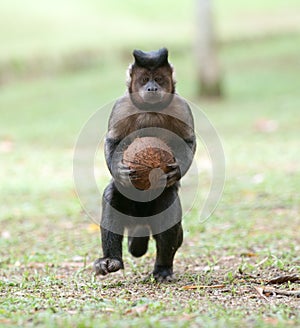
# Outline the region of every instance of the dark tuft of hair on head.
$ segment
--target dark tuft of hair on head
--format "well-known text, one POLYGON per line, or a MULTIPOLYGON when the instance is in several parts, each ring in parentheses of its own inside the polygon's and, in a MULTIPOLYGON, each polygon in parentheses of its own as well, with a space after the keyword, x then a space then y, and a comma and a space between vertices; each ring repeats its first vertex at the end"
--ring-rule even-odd
POLYGON ((133 53, 135 60, 134 66, 137 66, 152 70, 153 70, 166 65, 170 65, 168 61, 168 50, 165 48, 161 48, 161 49, 154 51, 145 52, 140 50, 134 50, 133 53))

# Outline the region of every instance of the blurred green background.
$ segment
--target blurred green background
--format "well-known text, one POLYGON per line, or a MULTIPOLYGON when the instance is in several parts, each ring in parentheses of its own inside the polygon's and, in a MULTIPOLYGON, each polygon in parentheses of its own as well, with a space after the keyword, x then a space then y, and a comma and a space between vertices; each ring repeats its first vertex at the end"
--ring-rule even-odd
MULTIPOLYGON (((299 118, 300 18, 300 4, 297 0, 281 1, 243 1, 231 0, 214 2, 214 21, 218 45, 218 55, 222 72, 224 99, 219 101, 208 101, 198 97, 199 85, 196 67, 196 2, 190 0, 177 3, 166 1, 139 2, 135 0, 95 1, 31 1, 25 5, 18 0, 1 2, 0 19, 1 50, 0 55, 0 86, 1 198, 1 219, 15 214, 24 215, 28 209, 43 208, 53 197, 48 194, 50 190, 55 194, 72 192, 71 160, 74 144, 81 128, 90 115, 105 104, 112 101, 123 93, 125 88, 125 71, 132 59, 131 55, 133 48, 149 50, 164 46, 169 48, 171 61, 176 69, 178 82, 177 89, 181 95, 199 105, 206 113, 219 132, 224 143, 228 165, 240 166, 247 172, 258 163, 274 165, 283 161, 298 161, 297 153, 299 118), (256 159, 252 164, 248 162, 249 156, 256 159), (274 147, 274 137, 279 147, 274 147), (269 124, 272 130, 268 134, 269 124)), ((46 207, 48 211, 56 211, 58 207, 53 204, 46 207)), ((228 178, 233 170, 228 166, 228 178)))
MULTIPOLYGON (((296 0, 214 1, 214 18, 223 83, 223 99, 210 100, 199 97, 199 83, 196 68, 196 2, 191 0, 174 2, 170 0, 162 1, 115 0, 111 1, 82 0, 22 1, 13 0, 0 2, 0 237, 0 264, 7 270, 5 276, 18 276, 14 266, 31 262, 58 262, 81 255, 92 261, 98 254, 99 242, 97 233, 83 213, 75 193, 72 175, 72 159, 74 146, 81 128, 92 113, 121 95, 125 89, 125 71, 132 59, 131 54, 133 49, 153 50, 163 46, 169 48, 170 60, 175 66, 178 92, 201 107, 217 130, 223 143, 226 159, 227 180, 222 200, 212 218, 204 227, 197 222, 199 208, 193 209, 185 222, 185 229, 191 239, 207 229, 201 236, 201 246, 207 249, 258 247, 264 252, 273 252, 280 255, 282 251, 299 246, 299 234, 294 227, 299 227, 300 171, 300 114, 300 2, 296 0), (264 226, 254 237, 247 233, 260 224, 262 219, 264 226), (282 238, 281 248, 276 246, 282 238)), ((103 187, 110 178, 103 166, 98 168, 99 182, 103 187)), ((295 258, 287 258, 299 268, 299 255, 295 258)), ((107 128, 104 120, 101 129, 107 128)))

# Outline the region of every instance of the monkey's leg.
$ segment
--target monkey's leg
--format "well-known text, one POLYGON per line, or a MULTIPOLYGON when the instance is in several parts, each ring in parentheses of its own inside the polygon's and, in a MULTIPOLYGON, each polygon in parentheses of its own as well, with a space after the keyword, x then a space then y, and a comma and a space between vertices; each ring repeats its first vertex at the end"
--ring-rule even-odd
POLYGON ((103 257, 97 259, 94 263, 94 269, 97 275, 102 274, 100 275, 105 275, 109 273, 117 271, 124 268, 122 257, 122 242, 123 236, 121 235, 115 234, 108 230, 101 228, 102 245, 103 253, 103 257))
POLYGON ((116 189, 112 181, 109 186, 105 189, 103 197, 103 207, 101 223, 101 234, 103 254, 103 258, 98 258, 94 263, 94 268, 96 275, 100 274, 105 275, 111 272, 114 272, 124 268, 122 257, 122 244, 124 228, 121 216, 114 206, 119 203, 123 203, 122 200, 122 195, 120 195, 116 189))
POLYGON ((159 282, 164 281, 171 281, 173 273, 173 262, 175 254, 177 250, 181 245, 183 240, 183 232, 181 222, 178 222, 175 226, 163 232, 153 236, 156 241, 157 254, 153 274, 154 278, 159 282))
POLYGON ((132 229, 129 230, 128 245, 129 252, 135 257, 140 257, 146 253, 147 252, 150 233, 150 231, 148 227, 142 226, 137 226, 136 228, 132 229))

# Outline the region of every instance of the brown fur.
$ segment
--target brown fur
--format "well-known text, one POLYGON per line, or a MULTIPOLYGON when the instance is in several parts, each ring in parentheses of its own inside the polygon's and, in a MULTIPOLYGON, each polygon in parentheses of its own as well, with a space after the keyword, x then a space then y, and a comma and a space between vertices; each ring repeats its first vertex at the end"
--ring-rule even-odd
POLYGON ((158 78, 162 79, 158 83, 165 92, 170 93, 175 93, 175 83, 173 80, 173 70, 171 66, 165 66, 157 69, 153 71, 143 68, 137 67, 133 67, 129 68, 130 72, 129 74, 130 78, 128 82, 129 92, 132 93, 139 92, 140 88, 144 85, 143 80, 144 77, 149 77, 154 79, 158 78))
POLYGON ((121 140, 133 132, 147 127, 162 128, 170 131, 176 134, 183 139, 190 139, 193 135, 193 120, 189 108, 181 98, 175 95, 171 104, 159 112, 143 111, 138 110, 131 102, 129 95, 125 95, 116 104, 114 110, 114 115, 111 116, 109 124, 109 129, 107 137, 119 140, 121 140))
POLYGON ((129 252, 133 255, 139 257, 147 252, 149 237, 151 233, 156 241, 157 254, 153 272, 154 278, 158 281, 171 280, 173 272, 173 261, 175 253, 181 245, 183 238, 183 232, 181 224, 182 211, 178 194, 179 182, 191 165, 196 145, 192 113, 187 102, 175 94, 175 83, 173 69, 167 60, 168 50, 164 48, 159 50, 146 53, 142 51, 134 51, 135 63, 129 67, 127 83, 128 92, 115 103, 110 117, 108 131, 105 142, 105 155, 108 167, 112 175, 113 179, 104 191, 101 224, 101 232, 103 256, 94 262, 95 273, 105 275, 123 268, 122 251, 122 241, 125 227, 131 235, 128 239, 129 252), (170 148, 175 161, 163 175, 165 184, 162 193, 155 199, 144 198, 150 194, 142 195, 144 202, 139 198, 131 198, 132 186, 130 180, 136 172, 123 163, 123 154, 127 147, 137 137, 151 137, 160 138, 170 148), (139 217, 146 220, 134 220, 139 217))
POLYGON ((154 86, 158 89, 155 93, 157 97, 157 102, 155 102, 155 106, 159 106, 156 108, 161 108, 165 107, 169 104, 172 99, 172 96, 175 92, 175 81, 173 78, 174 76, 172 67, 169 63, 155 69, 149 69, 141 67, 135 65, 131 65, 128 70, 127 76, 128 76, 127 82, 128 90, 131 96, 132 101, 138 108, 143 109, 153 109, 153 103, 149 104, 147 98, 149 96, 149 92, 147 92, 148 84, 149 81, 156 84, 154 86))

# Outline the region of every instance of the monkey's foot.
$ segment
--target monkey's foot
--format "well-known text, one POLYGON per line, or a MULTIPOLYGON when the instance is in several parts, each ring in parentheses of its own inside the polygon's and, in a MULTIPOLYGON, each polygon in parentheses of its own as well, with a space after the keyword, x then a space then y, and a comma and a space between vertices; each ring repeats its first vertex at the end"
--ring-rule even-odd
POLYGON ((172 267, 166 266, 155 266, 153 273, 152 272, 153 276, 157 282, 170 282, 174 281, 173 272, 173 271, 172 267))
POLYGON ((112 272, 115 272, 119 270, 124 268, 124 266, 122 260, 111 258, 98 258, 94 263, 94 267, 95 275, 105 275, 112 272))

